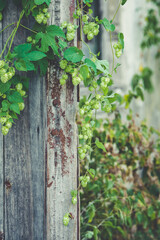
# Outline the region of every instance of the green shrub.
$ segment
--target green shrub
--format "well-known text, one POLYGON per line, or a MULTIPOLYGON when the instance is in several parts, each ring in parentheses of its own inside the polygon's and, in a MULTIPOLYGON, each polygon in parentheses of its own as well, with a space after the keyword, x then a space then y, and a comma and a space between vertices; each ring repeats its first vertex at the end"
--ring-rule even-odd
POLYGON ((106 120, 96 120, 96 125, 92 141, 92 148, 95 150, 91 152, 91 156, 86 157, 82 162, 81 167, 81 174, 84 175, 88 167, 96 170, 95 177, 92 177, 85 190, 81 189, 81 239, 122 240, 122 239, 135 240, 156 240, 160 239, 160 133, 152 128, 148 128, 145 122, 142 122, 140 126, 136 125, 132 117, 132 114, 128 115, 125 123, 122 122, 120 115, 116 113, 112 121, 106 120), (95 146, 96 139, 104 143, 105 149, 103 150, 95 146))

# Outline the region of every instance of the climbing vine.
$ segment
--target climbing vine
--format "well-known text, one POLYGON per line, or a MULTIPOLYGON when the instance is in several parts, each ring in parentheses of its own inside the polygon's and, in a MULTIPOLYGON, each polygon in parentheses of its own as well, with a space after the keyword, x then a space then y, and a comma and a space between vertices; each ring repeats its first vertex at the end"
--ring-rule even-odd
MULTIPOLYGON (((159 0, 150 0, 146 1, 150 4, 148 8, 147 13, 144 17, 143 35, 141 44, 140 46, 142 51, 142 55, 143 55, 145 50, 148 51, 154 46, 156 51, 155 58, 158 59, 160 58, 160 23, 160 4, 159 0)), ((129 93, 125 95, 125 99, 124 100, 126 104, 126 107, 130 107, 129 106, 131 102, 134 98, 141 98, 141 100, 144 100, 144 91, 146 91, 150 93, 153 92, 154 88, 152 82, 153 70, 149 67, 151 66, 145 66, 145 67, 141 64, 139 67, 139 73, 134 74, 131 84, 132 89, 129 93)))
MULTIPOLYGON (((113 63, 110 71, 108 60, 99 60, 98 55, 92 52, 85 40, 85 35, 88 41, 90 41, 99 34, 100 25, 109 33, 111 40, 112 33, 115 29, 114 20, 121 5, 125 4, 126 0, 119 1, 115 14, 112 19, 93 17, 91 6, 93 0, 84 0, 82 5, 77 0, 77 6, 72 18, 79 21, 79 25, 64 21, 60 26, 47 24, 47 20, 50 16, 48 9, 51 0, 14 0, 15 4, 22 7, 18 22, 8 24, 1 32, 6 31, 12 27, 12 31, 5 44, 0 56, 0 117, 1 129, 3 136, 7 135, 14 122, 18 117, 25 107, 24 100, 27 96, 29 78, 21 75, 21 72, 40 71, 40 75, 46 75, 49 60, 54 60, 59 61, 59 67, 61 71, 60 83, 62 86, 66 83, 68 79, 72 79, 73 86, 76 86, 83 81, 85 87, 89 88, 90 94, 80 100, 79 109, 79 115, 81 118, 81 124, 79 127, 79 157, 81 161, 87 158, 89 164, 90 156, 96 147, 105 151, 104 144, 97 138, 93 144, 93 132, 96 126, 96 111, 99 109, 107 113, 111 112, 114 107, 116 102, 121 100, 120 96, 110 90, 110 86, 114 83, 112 79, 114 71, 118 68, 114 66, 114 57, 120 58, 124 48, 124 38, 123 33, 119 33, 117 42, 113 46, 111 41, 113 57, 113 63), (12 47, 16 33, 19 28, 23 28, 30 32, 30 36, 28 36, 25 43, 12 47), (80 33, 80 41, 87 46, 89 53, 89 57, 86 57, 82 50, 70 44, 75 38, 78 29, 80 33), (22 19, 31 15, 34 19, 35 23, 32 29, 22 24, 22 19)), ((80 176, 80 184, 78 189, 71 191, 72 203, 77 204, 77 194, 80 188, 85 188, 89 182, 90 178, 94 178, 95 174, 95 170, 88 167, 83 176, 80 176)), ((67 226, 72 217, 69 213, 65 213, 63 220, 64 225, 67 226)), ((6 5, 6 1, 0 0, 0 19, 2 19, 3 11, 6 5)))

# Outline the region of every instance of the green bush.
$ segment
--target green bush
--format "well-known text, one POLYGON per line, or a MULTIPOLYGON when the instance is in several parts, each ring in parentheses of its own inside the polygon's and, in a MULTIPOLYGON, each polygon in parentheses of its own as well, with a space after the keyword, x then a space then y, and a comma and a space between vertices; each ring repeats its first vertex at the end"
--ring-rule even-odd
POLYGON ((130 240, 156 240, 160 239, 160 133, 152 128, 148 128, 144 121, 140 126, 136 125, 131 113, 127 116, 127 120, 123 123, 119 113, 116 113, 112 121, 106 120, 96 120, 96 125, 92 141, 92 149, 91 156, 86 157, 82 162, 81 167, 81 174, 85 176, 86 169, 90 168, 95 169, 95 177, 92 177, 85 190, 81 189, 81 239, 84 240, 88 239, 115 240, 129 239, 130 240), (103 150, 95 146, 96 139, 104 143, 105 150, 103 150))

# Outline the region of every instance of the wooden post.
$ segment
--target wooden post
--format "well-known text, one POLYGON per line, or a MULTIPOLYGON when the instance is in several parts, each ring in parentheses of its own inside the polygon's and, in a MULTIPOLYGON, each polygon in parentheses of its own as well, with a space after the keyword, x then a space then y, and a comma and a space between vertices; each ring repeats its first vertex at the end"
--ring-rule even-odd
MULTIPOLYGON (((51 61, 48 73, 46 80, 37 76, 30 75, 30 80, 29 95, 25 102, 26 107, 19 119, 10 131, 8 135, 4 138, 0 133, 0 240, 5 236, 5 240, 73 240, 79 239, 79 219, 78 206, 71 205, 71 190, 77 188, 78 169, 77 158, 77 130, 75 121, 77 101, 77 91, 69 80, 66 86, 61 87, 59 83, 60 74, 57 63, 51 61), (68 212, 72 213, 74 219, 70 221, 68 227, 63 226, 63 215, 68 212)), ((53 0, 50 7, 51 17, 51 24, 58 24, 64 20, 70 20, 75 7, 75 0, 53 0)), ((4 17, 2 27, 3 29, 7 24, 18 21, 20 10, 9 0, 8 5, 4 12, 4 17)), ((28 33, 21 28, 17 34, 14 43, 15 45, 24 43, 28 33)), ((0 36, 1 43, 0 48, 3 47, 12 29, 12 27, 0 36)), ((28 25, 27 20, 24 20, 23 24, 28 25)))
MULTIPOLYGON (((77 188, 77 130, 75 120, 77 97, 77 89, 72 84, 71 80, 67 81, 67 85, 61 86, 59 83, 59 79, 62 73, 56 69, 58 69, 57 63, 51 61, 47 78, 47 126, 48 130, 46 151, 47 167, 47 209, 46 207, 47 215, 47 240, 56 239, 68 239, 73 240, 77 239, 77 206, 73 206, 71 203, 71 190, 77 188), (69 227, 65 227, 62 222, 63 217, 66 212, 71 212, 74 218, 70 223, 69 227)), ((58 24, 65 20, 70 21, 72 19, 73 12, 75 8, 75 0, 68 1, 64 0, 53 0, 50 6, 51 20, 50 24, 58 24)))

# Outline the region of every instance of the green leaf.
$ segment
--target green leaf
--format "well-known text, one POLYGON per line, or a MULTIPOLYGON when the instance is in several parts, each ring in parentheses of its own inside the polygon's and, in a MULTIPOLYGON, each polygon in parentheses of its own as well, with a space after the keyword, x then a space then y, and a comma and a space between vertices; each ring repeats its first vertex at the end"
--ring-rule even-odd
POLYGON ((8 91, 11 85, 11 82, 9 81, 6 83, 2 83, 0 80, 0 93, 4 94, 5 93, 8 91))
POLYGON ((119 33, 118 35, 118 39, 120 43, 122 46, 122 52, 124 49, 124 37, 123 33, 119 33))
POLYGON ((17 114, 14 112, 10 112, 10 116, 15 119, 18 119, 17 114))
POLYGON ((9 107, 10 103, 6 100, 3 100, 2 103, 2 109, 3 111, 7 111, 9 107))
POLYGON ((20 114, 20 111, 18 103, 14 103, 10 105, 10 110, 18 114, 20 114))
POLYGON ((0 117, 3 117, 7 115, 7 113, 5 112, 0 112, 0 117))
POLYGON ((76 197, 78 193, 77 194, 77 190, 72 190, 71 192, 71 196, 74 197, 76 197))
POLYGON ((16 92, 12 92, 14 93, 12 94, 8 96, 7 95, 8 100, 12 103, 19 103, 23 102, 23 99, 19 92, 15 91, 16 92))
POLYGON ((51 1, 52 0, 34 0, 34 1, 36 5, 40 5, 44 3, 46 3, 49 7, 49 5, 51 1))
POLYGON ((86 58, 84 62, 88 65, 87 66, 92 68, 95 73, 97 73, 97 70, 96 65, 93 61, 88 58, 86 58))
POLYGON ((38 48, 37 49, 45 53, 49 51, 49 48, 50 46, 54 53, 55 54, 59 56, 58 47, 58 43, 56 41, 57 38, 61 37, 65 39, 65 35, 62 29, 59 27, 55 25, 51 25, 46 28, 46 33, 40 32, 35 36, 36 43, 41 45, 36 47, 38 48))
POLYGON ((106 152, 106 150, 103 144, 97 139, 96 139, 95 143, 97 147, 101 149, 105 152, 106 152))
POLYGON ((37 65, 37 71, 39 66, 40 71, 40 75, 44 76, 47 72, 48 66, 48 60, 45 58, 44 58, 40 60, 35 63, 36 67, 37 65))
POLYGON ((144 86, 144 87, 148 92, 152 92, 153 90, 153 86, 151 81, 151 77, 153 73, 151 69, 147 67, 145 67, 142 72, 142 77, 141 75, 142 79, 143 82, 144 86))
POLYGON ((89 73, 89 69, 87 65, 83 65, 83 67, 82 65, 79 71, 83 78, 83 81, 86 88, 89 84, 90 82, 90 78, 89 80, 88 78, 89 81, 87 81, 88 74, 89 73))
POLYGON ((137 96, 139 96, 140 97, 143 102, 144 100, 144 95, 142 89, 140 87, 136 87, 137 96))
POLYGON ((136 215, 138 222, 138 223, 142 223, 143 218, 143 214, 141 212, 137 212, 136 215))
POLYGON ((149 206, 147 210, 147 214, 150 218, 152 216, 154 211, 153 206, 149 206))
POLYGON ((94 240, 98 240, 98 235, 99 231, 97 227, 95 225, 94 228, 94 240))
POLYGON ((66 49, 64 53, 64 57, 65 59, 74 63, 80 62, 82 59, 84 55, 82 51, 76 47, 71 47, 67 49, 66 49))
MULTIPOLYGON (((23 59, 19 59, 21 60, 18 60, 14 62, 15 68, 19 71, 27 71, 27 68, 26 63, 23 59)), ((33 68, 33 70, 34 70, 34 69, 33 68)))
POLYGON ((61 49, 62 50, 67 47, 67 45, 66 41, 65 41, 61 39, 59 39, 58 44, 59 42, 59 46, 61 49))
POLYGON ((106 189, 108 190, 112 189, 114 185, 114 181, 110 180, 107 180, 106 185, 106 189))
POLYGON ((32 9, 33 11, 33 9, 35 5, 34 1, 32 0, 22 0, 22 5, 26 15, 28 16, 30 13, 32 9))
POLYGON ((89 169, 86 171, 88 171, 92 178, 96 177, 95 176, 95 170, 93 169, 89 169))
POLYGON ((3 10, 5 7, 7 3, 7 0, 0 0, 0 11, 4 11, 3 10))
POLYGON ((104 27, 107 31, 112 31, 112 33, 115 29, 115 25, 111 23, 112 22, 107 19, 105 17, 102 21, 102 23, 104 27))
POLYGON ((20 71, 30 71, 35 70, 35 67, 32 61, 37 61, 44 58, 47 55, 43 53, 38 51, 31 51, 32 45, 30 44, 22 44, 15 47, 13 53, 16 59, 15 64, 16 69, 20 71))
POLYGON ((37 51, 33 51, 27 54, 27 56, 28 60, 31 61, 36 61, 40 60, 45 57, 47 57, 45 56, 47 55, 42 52, 37 51))
POLYGON ((109 64, 107 60, 97 60, 95 63, 97 70, 101 71, 100 72, 105 74, 105 75, 109 74, 109 64))
POLYGON ((135 90, 135 89, 137 86, 139 82, 140 78, 141 77, 137 74, 135 74, 132 79, 131 84, 133 90, 135 90))
POLYGON ((95 211, 95 207, 92 203, 92 205, 90 205, 88 212, 89 216, 88 223, 91 223, 95 215, 96 209, 95 211))
POLYGON ((126 0, 122 0, 121 6, 122 5, 123 5, 128 1, 126 0))

